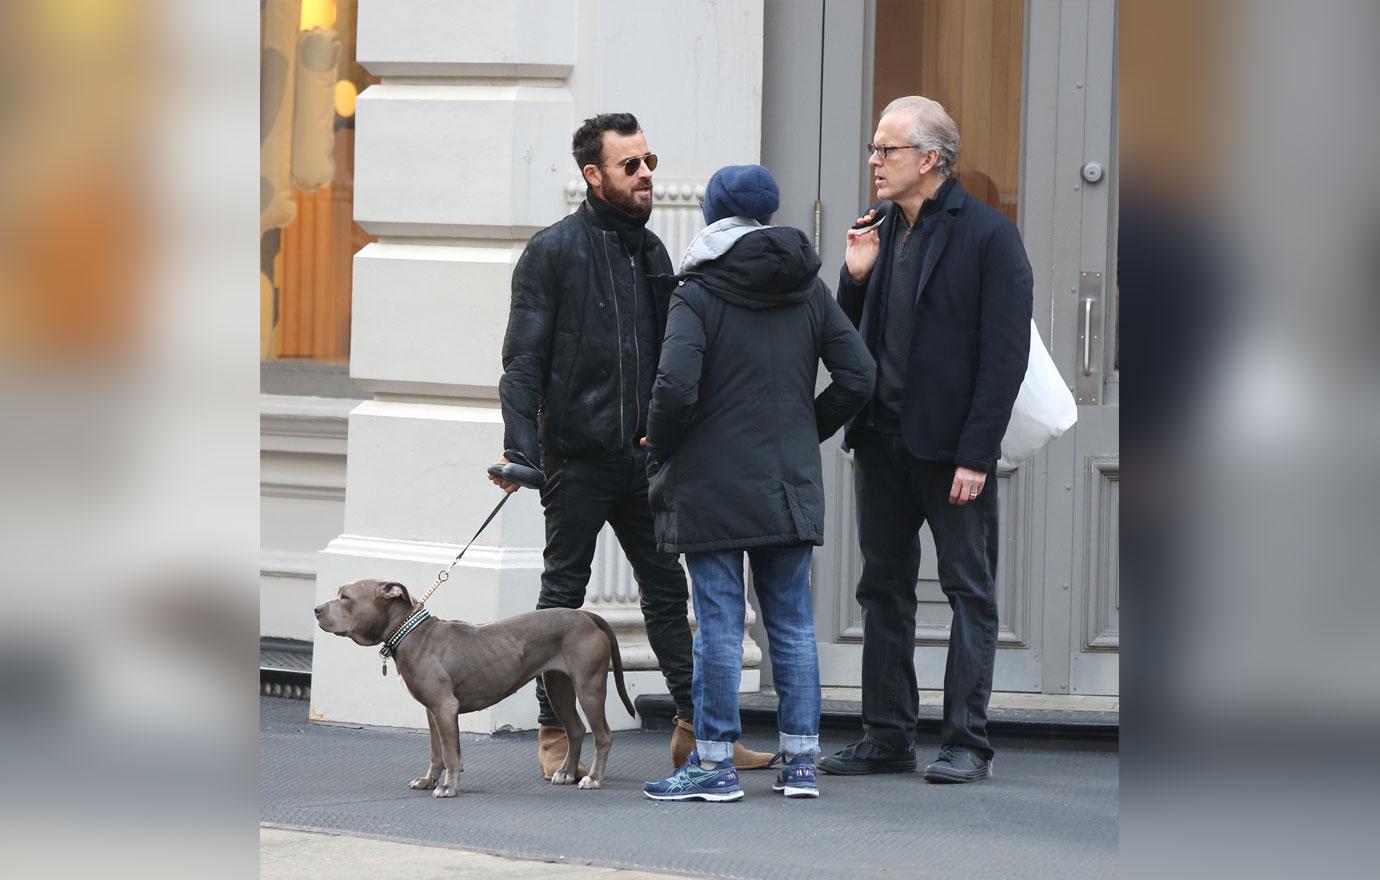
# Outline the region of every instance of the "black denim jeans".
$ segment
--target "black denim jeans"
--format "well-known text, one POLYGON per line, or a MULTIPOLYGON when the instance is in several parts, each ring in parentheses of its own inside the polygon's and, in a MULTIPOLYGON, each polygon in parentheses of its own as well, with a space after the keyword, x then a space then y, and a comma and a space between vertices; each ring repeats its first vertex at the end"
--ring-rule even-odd
MULTIPOLYGON (((677 556, 657 549, 648 493, 645 450, 630 450, 618 453, 564 459, 548 454, 545 460, 547 481, 540 495, 545 515, 546 541, 543 573, 537 608, 578 608, 583 605, 599 532, 609 522, 634 571, 649 642, 682 719, 693 720, 692 681, 692 639, 687 617, 688 586, 677 556)), ((539 724, 560 726, 553 713, 538 676, 539 724)))
POLYGON ((936 543, 939 583, 953 611, 944 682, 942 744, 968 747, 990 759, 992 752, 986 730, 998 631, 996 584, 998 537, 996 478, 990 476, 978 498, 960 507, 948 501, 955 465, 918 460, 908 452, 901 437, 863 428, 855 438, 855 496, 863 569, 856 594, 863 611, 862 716, 868 736, 892 748, 909 749, 914 743, 919 701, 914 661, 917 603, 916 587, 921 556, 919 529, 928 521, 936 543))

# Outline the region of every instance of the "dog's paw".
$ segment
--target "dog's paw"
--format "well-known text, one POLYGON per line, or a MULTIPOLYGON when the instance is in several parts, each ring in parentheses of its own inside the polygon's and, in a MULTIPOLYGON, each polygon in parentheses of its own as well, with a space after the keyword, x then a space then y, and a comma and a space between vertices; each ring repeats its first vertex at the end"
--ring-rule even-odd
POLYGON ((551 780, 552 784, 559 785, 565 785, 572 784, 576 782, 575 774, 559 768, 553 775, 551 780))
POLYGON ((579 781, 578 787, 581 789, 599 789, 601 785, 600 781, 594 780, 592 776, 586 776, 579 781))
POLYGON ((415 790, 430 790, 435 788, 437 784, 437 780, 432 777, 423 776, 414 779, 409 782, 409 788, 415 790))
POLYGON ((436 798, 446 798, 457 797, 459 787, 445 784, 436 786, 431 795, 436 798))

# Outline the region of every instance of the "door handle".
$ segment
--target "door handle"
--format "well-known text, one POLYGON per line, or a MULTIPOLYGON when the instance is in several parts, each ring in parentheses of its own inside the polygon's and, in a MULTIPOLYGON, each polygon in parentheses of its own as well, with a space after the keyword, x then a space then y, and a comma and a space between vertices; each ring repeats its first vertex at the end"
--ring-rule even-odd
POLYGON ((1100 403, 1102 394, 1102 356, 1101 323, 1102 319, 1103 273, 1085 271, 1080 274, 1078 293, 1078 347, 1079 361, 1074 392, 1079 405, 1095 405, 1100 403))
POLYGON ((1092 375, 1091 362, 1091 332, 1092 312, 1094 301, 1091 297, 1083 299, 1082 334, 1082 362, 1081 369, 1083 377, 1092 375))

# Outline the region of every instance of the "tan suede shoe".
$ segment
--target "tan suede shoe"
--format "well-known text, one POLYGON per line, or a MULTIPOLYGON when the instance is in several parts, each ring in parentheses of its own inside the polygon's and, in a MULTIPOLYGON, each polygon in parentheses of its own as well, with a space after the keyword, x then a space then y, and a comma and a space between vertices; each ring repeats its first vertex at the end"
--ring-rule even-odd
MULTIPOLYGON (((684 764, 690 752, 697 745, 692 723, 676 717, 674 721, 675 726, 672 739, 672 749, 673 769, 677 769, 684 764)), ((737 770, 765 769, 773 756, 769 753, 753 751, 747 748, 740 742, 735 742, 732 760, 737 770)))
POLYGON ((691 723, 676 717, 674 721, 674 727, 671 746, 673 770, 679 769, 686 761, 691 750, 695 749, 696 741, 691 723))
MULTIPOLYGON (((539 763, 543 777, 549 781, 564 763, 568 752, 568 740, 564 728, 557 726, 539 725, 538 754, 539 763)), ((577 766, 577 776, 582 778, 588 774, 588 768, 580 762, 577 766)))
POLYGON ((733 761, 735 768, 739 770, 750 770, 763 769, 767 767, 773 755, 769 753, 750 750, 743 745, 741 741, 734 743, 733 761))

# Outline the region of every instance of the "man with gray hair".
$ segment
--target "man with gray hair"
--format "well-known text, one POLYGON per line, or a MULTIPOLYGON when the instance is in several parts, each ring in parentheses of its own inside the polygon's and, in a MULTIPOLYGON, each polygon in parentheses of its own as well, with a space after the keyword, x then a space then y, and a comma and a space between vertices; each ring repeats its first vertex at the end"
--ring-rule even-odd
POLYGON ((919 702, 914 660, 921 526, 928 521, 935 541, 940 584, 953 612, 946 665, 940 754, 923 772, 929 782, 966 782, 991 777, 992 749, 985 731, 998 632, 996 589, 998 532, 995 470, 1000 447, 1028 363, 1033 276, 1017 229, 999 212, 968 194, 953 176, 961 145, 957 128, 940 103, 914 95, 893 100, 883 111, 867 155, 880 201, 858 224, 881 220, 880 226, 849 232, 837 300, 862 335, 879 367, 873 399, 848 426, 844 443, 854 451, 857 526, 864 567, 856 590, 864 622, 862 681, 864 738, 819 762, 820 770, 841 775, 915 770, 914 744, 919 702))

